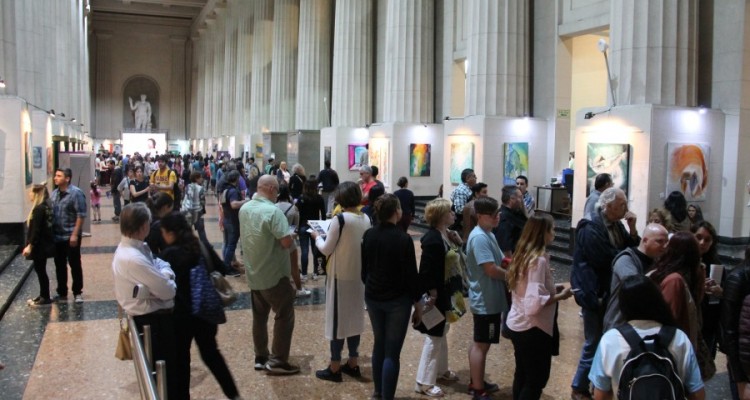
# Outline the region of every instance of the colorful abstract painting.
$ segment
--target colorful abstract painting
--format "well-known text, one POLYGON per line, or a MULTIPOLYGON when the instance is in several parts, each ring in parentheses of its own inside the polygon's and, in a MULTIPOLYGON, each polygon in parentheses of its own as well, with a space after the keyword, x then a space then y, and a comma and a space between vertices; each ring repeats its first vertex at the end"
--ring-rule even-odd
POLYGON ((708 182, 708 171, 710 147, 708 144, 667 143, 667 164, 666 193, 670 193, 673 191, 679 191, 683 193, 687 201, 705 201, 708 182))
POLYGON ((516 179, 519 175, 528 175, 529 161, 528 153, 529 151, 529 145, 525 142, 521 142, 517 143, 504 143, 503 185, 515 185, 516 179))
POLYGON ((431 155, 431 144, 412 144, 410 146, 410 163, 409 161, 410 169, 410 176, 414 177, 421 176, 430 176, 431 171, 430 167, 431 155))
POLYGON ((622 189, 627 195, 629 184, 629 144, 589 143, 587 147, 587 196, 593 188, 596 175, 603 173, 609 173, 612 177, 615 187, 622 189))
POLYGON ((460 180, 461 173, 465 168, 474 168, 474 144, 470 142, 465 142, 463 143, 455 143, 451 144, 450 161, 450 179, 451 183, 457 185, 461 183, 461 178, 460 180))
POLYGON ((348 162, 349 170, 354 171, 358 170, 363 165, 369 165, 368 144, 348 144, 348 162))
POLYGON ((390 140, 387 138, 371 138, 368 147, 369 166, 378 166, 378 174, 377 179, 384 183, 386 186, 390 186, 390 180, 391 174, 389 154, 390 154, 390 140))

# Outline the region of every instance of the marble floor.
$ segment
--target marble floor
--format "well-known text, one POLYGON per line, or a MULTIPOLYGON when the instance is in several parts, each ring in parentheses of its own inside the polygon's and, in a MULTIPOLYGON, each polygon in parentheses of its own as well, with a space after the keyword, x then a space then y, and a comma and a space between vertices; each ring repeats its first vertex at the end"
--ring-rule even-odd
MULTIPOLYGON (((84 292, 85 302, 81 304, 70 302, 37 309, 26 307, 26 299, 37 296, 38 286, 36 275, 32 273, 0 324, 0 359, 7 367, 0 374, 0 399, 137 399, 139 395, 133 363, 114 359, 114 352, 118 330, 111 269, 112 255, 119 241, 119 228, 110 219, 113 214, 112 204, 103 204, 101 223, 92 224, 92 235, 83 240, 84 292)), ((310 281, 305 285, 314 291, 312 296, 298 301, 291 361, 301 366, 301 374, 286 377, 272 376, 254 370, 248 290, 244 277, 227 278, 242 295, 227 313, 228 322, 219 328, 218 341, 243 397, 247 399, 368 399, 372 391, 370 354, 373 342, 368 318, 360 349, 363 378, 359 382, 345 375, 343 384, 316 380, 314 371, 325 367, 329 359, 328 344, 323 335, 324 301, 324 280, 310 281)), ((563 303, 560 309, 561 355, 553 359, 551 377, 543 395, 543 399, 568 399, 570 392, 570 381, 577 365, 583 334, 579 310, 572 299, 563 303)), ((471 316, 467 315, 451 327, 448 335, 450 368, 458 373, 461 381, 443 386, 447 399, 470 399, 465 390, 469 377, 467 356, 471 338, 471 316)), ((490 350, 487 363, 487 378, 502 388, 492 398, 509 400, 514 366, 512 344, 504 339, 490 350)), ((415 375, 424 339, 418 332, 410 329, 403 348, 397 398, 404 399, 427 398, 414 392, 415 375)), ((194 345, 191 369, 191 396, 196 399, 222 399, 222 393, 214 378, 203 364, 194 345)), ((729 399, 724 355, 719 354, 717 361, 719 372, 707 385, 708 399, 729 399)), ((206 222, 209 239, 218 249, 221 245, 221 234, 218 228, 215 206, 210 206, 206 222)), ((569 267, 556 265, 555 277, 558 282, 567 282, 569 267)), ((51 260, 48 264, 52 289, 56 286, 51 260)), ((411 232, 419 253, 419 232, 411 232)))

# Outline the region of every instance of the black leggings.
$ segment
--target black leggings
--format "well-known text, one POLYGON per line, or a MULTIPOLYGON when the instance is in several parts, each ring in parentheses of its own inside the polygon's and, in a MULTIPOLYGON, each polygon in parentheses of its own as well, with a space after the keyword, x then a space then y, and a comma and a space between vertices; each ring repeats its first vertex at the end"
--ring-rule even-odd
POLYGON ((45 299, 50 299, 50 287, 49 278, 46 270, 47 258, 44 254, 40 255, 42 256, 34 257, 33 262, 33 266, 38 278, 40 287, 39 296, 45 299))
POLYGON ((516 366, 512 390, 514 400, 539 399, 550 375, 552 351, 552 337, 540 329, 535 327, 525 331, 517 332, 510 330, 510 335, 514 348, 516 366))

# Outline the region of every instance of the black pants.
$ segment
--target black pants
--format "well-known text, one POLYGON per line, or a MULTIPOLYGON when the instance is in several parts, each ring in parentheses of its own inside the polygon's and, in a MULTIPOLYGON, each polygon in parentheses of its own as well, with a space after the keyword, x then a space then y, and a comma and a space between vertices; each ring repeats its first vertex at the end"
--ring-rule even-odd
MULTIPOLYGON (((198 347, 202 360, 214 376, 226 397, 231 399, 236 397, 239 393, 231 373, 217 345, 216 337, 218 326, 207 322, 199 318, 191 316, 175 317, 175 325, 178 379, 190 383, 190 354, 191 344, 194 338, 198 347)), ((190 393, 186 392, 176 398, 189 398, 190 393)), ((187 384, 184 390, 188 389, 187 384)))
POLYGON ((552 337, 537 327, 525 331, 517 332, 510 330, 510 334, 514 349, 516 366, 513 384, 513 400, 539 399, 548 381, 550 374, 552 351, 552 337))
POLYGON ((70 264, 72 280, 72 291, 74 295, 78 295, 82 293, 83 283, 83 278, 81 258, 81 238, 79 235, 78 242, 78 246, 71 248, 69 240, 58 242, 55 243, 55 255, 54 259, 56 270, 56 275, 58 283, 57 292, 59 296, 64 297, 68 295, 67 280, 67 264, 70 264))
POLYGON ((33 266, 36 273, 39 281, 39 285, 40 289, 39 296, 45 299, 50 299, 50 289, 49 278, 46 269, 47 259, 46 255, 42 254, 43 255, 34 257, 33 262, 33 266))
POLYGON ((166 364, 167 386, 167 396, 169 400, 182 399, 188 399, 189 397, 180 397, 179 394, 184 393, 189 393, 189 380, 181 380, 178 375, 179 367, 176 355, 176 341, 174 319, 171 313, 162 313, 157 312, 133 317, 135 321, 139 333, 143 333, 143 326, 150 325, 152 344, 152 352, 153 356, 152 365, 153 370, 155 371, 155 362, 159 360, 164 360, 166 364))

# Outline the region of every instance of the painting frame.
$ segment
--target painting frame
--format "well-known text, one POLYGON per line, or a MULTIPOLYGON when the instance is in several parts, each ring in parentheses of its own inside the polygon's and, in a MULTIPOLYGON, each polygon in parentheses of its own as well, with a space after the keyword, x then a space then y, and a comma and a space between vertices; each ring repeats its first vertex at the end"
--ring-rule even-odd
POLYGON ((503 162, 503 185, 516 185, 516 178, 521 175, 528 176, 529 172, 529 142, 505 142, 503 148, 504 157, 503 162))
POLYGON ((33 150, 33 167, 36 169, 41 169, 42 167, 42 147, 40 146, 34 146, 32 150, 33 150))
POLYGON ((631 162, 630 157, 630 144, 624 143, 588 143, 586 156, 587 166, 587 176, 586 197, 593 190, 595 177, 601 173, 609 173, 612 177, 614 187, 622 189, 627 196, 629 191, 630 173, 630 166, 631 162))
POLYGON ((474 168, 474 142, 456 142, 451 143, 450 160, 450 180, 451 184, 456 185, 460 184, 461 182, 460 176, 462 171, 467 168, 474 168))
POLYGON ((666 146, 666 162, 665 185, 667 195, 674 191, 682 192, 688 202, 702 202, 707 200, 707 196, 710 167, 710 144, 706 143, 687 143, 669 142, 666 146))
POLYGON ((409 146, 409 169, 410 177, 427 177, 431 176, 431 143, 411 143, 409 146))

